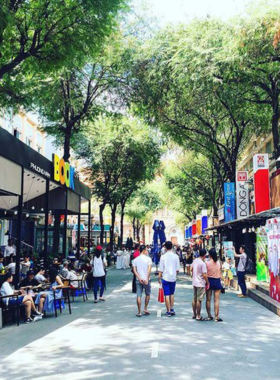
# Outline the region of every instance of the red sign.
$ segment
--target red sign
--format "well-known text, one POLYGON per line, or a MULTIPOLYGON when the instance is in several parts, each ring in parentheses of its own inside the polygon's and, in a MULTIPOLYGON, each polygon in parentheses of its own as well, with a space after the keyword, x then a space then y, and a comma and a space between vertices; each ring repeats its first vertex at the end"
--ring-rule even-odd
POLYGON ((237 174, 237 181, 239 182, 243 182, 248 181, 248 171, 238 171, 237 174))
POLYGON ((269 161, 268 154, 257 154, 253 156, 254 177, 254 181, 255 203, 255 213, 257 213, 271 209, 270 208, 270 194, 269 171, 269 161))
POLYGON ((197 234, 197 231, 196 220, 193 220, 192 230, 192 234, 193 236, 197 234))

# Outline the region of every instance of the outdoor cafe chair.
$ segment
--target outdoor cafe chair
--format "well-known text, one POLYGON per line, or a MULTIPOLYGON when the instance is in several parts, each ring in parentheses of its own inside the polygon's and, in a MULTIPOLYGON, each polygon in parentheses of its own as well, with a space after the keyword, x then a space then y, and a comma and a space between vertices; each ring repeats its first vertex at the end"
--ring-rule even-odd
POLYGON ((87 299, 88 300, 86 288, 86 278, 87 274, 85 273, 83 273, 81 279, 73 280, 69 280, 70 286, 72 282, 73 283, 78 283, 78 287, 74 288, 72 286, 71 291, 71 292, 73 303, 75 297, 83 296, 83 299, 84 303, 87 299))
MULTIPOLYGON (((57 309, 59 308, 61 315, 63 306, 66 302, 68 303, 69 313, 70 314, 72 314, 70 296, 70 290, 71 290, 69 286, 65 286, 65 285, 64 286, 62 289, 62 296, 59 298, 56 297, 55 290, 53 291, 54 297, 54 306, 55 316, 57 319, 57 309)), ((63 283, 66 284, 66 280, 65 283, 63 283)), ((70 282, 69 280, 68 282, 70 282)))
POLYGON ((21 305, 19 303, 19 295, 9 295, 5 296, 0 296, 0 308, 2 309, 3 325, 5 320, 6 322, 6 314, 8 314, 11 310, 14 311, 14 316, 16 316, 17 317, 13 320, 17 322, 17 326, 19 326, 20 314, 20 309, 21 305), (8 304, 7 306, 4 300, 8 298, 13 298, 17 300, 17 304, 12 306, 8 304), (5 315, 5 319, 4 317, 5 315))

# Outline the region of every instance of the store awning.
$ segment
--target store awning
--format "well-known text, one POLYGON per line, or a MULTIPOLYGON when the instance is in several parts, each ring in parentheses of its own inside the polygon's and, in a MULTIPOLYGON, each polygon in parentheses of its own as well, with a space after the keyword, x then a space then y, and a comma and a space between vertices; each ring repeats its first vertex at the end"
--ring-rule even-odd
POLYGON ((248 217, 239 219, 229 222, 221 224, 218 226, 211 227, 206 229, 208 231, 214 231, 212 230, 222 231, 228 229, 239 229, 249 227, 258 227, 264 225, 268 219, 279 217, 280 217, 280 207, 278 207, 263 212, 251 215, 248 217))

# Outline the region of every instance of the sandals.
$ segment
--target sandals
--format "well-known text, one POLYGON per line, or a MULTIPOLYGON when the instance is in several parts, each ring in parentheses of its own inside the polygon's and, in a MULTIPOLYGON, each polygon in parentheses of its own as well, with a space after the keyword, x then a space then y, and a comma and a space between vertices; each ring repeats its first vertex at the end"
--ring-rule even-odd
POLYGON ((136 317, 142 317, 142 314, 138 314, 140 313, 136 314, 136 317))
POLYGON ((144 311, 146 310, 143 311, 145 316, 146 314, 147 316, 151 314, 150 313, 149 311, 144 311))
POLYGON ((196 321, 205 321, 208 320, 202 317, 198 318, 196 318, 196 321))
POLYGON ((219 317, 220 318, 215 318, 215 322, 223 322, 223 320, 219 317))
POLYGON ((211 321, 215 318, 211 317, 207 317, 206 319, 205 317, 205 321, 211 321))

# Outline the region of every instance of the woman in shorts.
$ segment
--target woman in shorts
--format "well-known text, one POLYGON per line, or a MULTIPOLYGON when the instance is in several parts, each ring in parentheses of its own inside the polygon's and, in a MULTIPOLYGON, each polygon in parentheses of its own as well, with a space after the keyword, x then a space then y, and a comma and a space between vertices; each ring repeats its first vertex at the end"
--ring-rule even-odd
POLYGON ((219 316, 219 311, 220 293, 222 288, 221 281, 222 274, 220 261, 218 260, 217 253, 215 248, 210 248, 209 254, 210 260, 206 262, 208 281, 209 279, 209 288, 206 293, 206 308, 208 315, 207 321, 213 320, 211 312, 211 305, 212 291, 214 294, 214 300, 215 322, 222 322, 222 320, 219 316))
POLYGON ((17 298, 8 297, 3 299, 2 301, 4 302, 6 306, 16 306, 17 304, 25 306, 26 323, 28 323, 38 320, 36 319, 41 319, 41 313, 39 313, 36 309, 31 295, 27 295, 24 291, 17 290, 19 291, 14 291, 12 287, 11 288, 11 284, 13 281, 13 276, 12 274, 8 274, 6 275, 6 279, 5 281, 1 287, 1 296, 6 296, 19 295, 19 297, 17 298), (31 318, 31 312, 35 317, 36 318, 32 319, 31 318))

